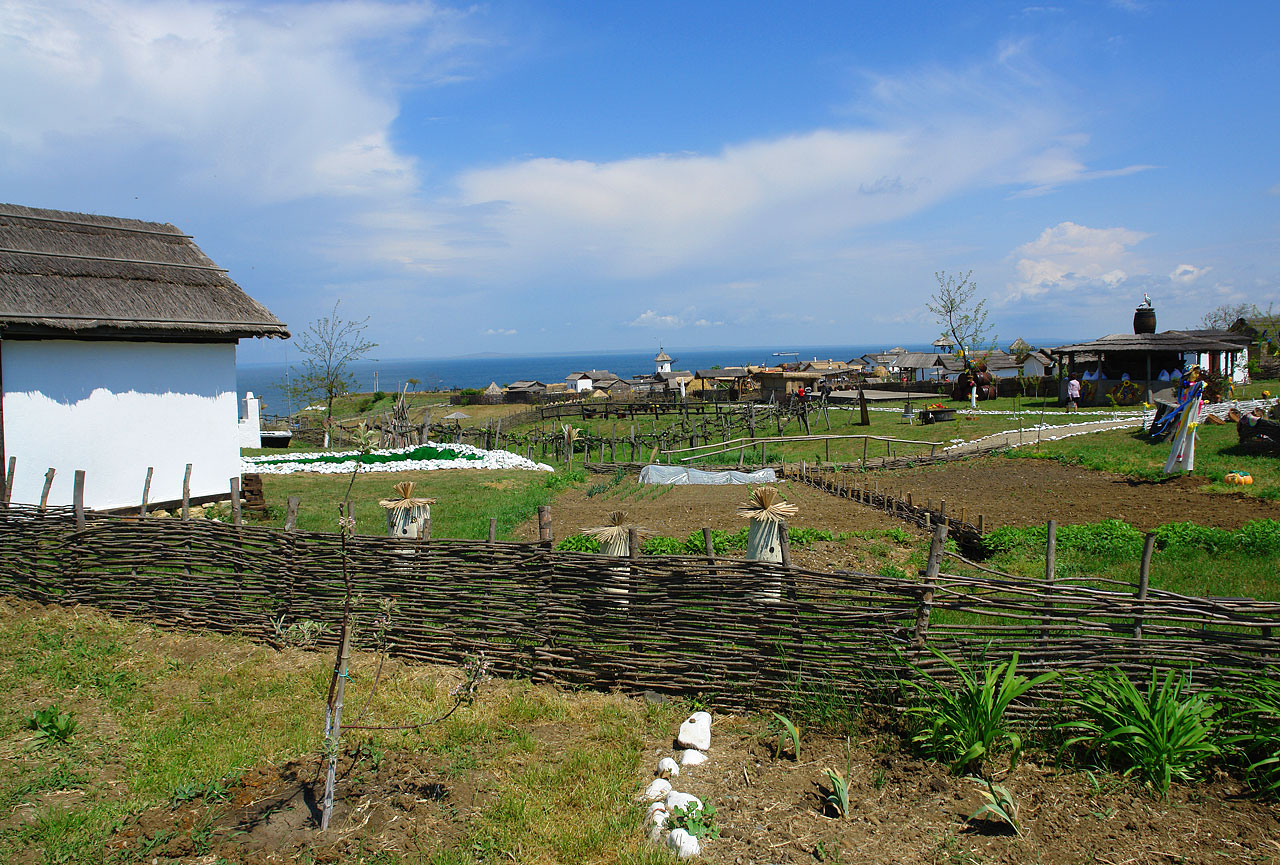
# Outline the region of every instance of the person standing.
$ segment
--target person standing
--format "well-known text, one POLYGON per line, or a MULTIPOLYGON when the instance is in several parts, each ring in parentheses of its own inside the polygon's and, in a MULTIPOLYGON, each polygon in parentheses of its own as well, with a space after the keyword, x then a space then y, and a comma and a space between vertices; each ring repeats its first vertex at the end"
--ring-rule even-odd
POLYGON ((1073 374, 1067 384, 1067 393, 1068 409, 1070 413, 1076 411, 1080 397, 1081 391, 1081 387, 1080 382, 1077 376, 1073 374))

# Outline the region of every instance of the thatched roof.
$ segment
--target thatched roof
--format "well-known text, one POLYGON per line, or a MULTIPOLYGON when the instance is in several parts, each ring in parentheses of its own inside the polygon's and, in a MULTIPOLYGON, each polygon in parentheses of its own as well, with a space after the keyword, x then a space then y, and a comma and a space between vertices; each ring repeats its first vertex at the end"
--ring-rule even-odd
POLYGON ((1187 332, 1172 330, 1154 334, 1112 334, 1091 342, 1060 346, 1051 350, 1053 354, 1058 355, 1088 352, 1094 353, 1103 352, 1240 352, 1242 346, 1214 338, 1195 335, 1187 332))
POLYGON ((225 341, 247 337, 290 336, 286 326, 246 293, 174 225, 0 204, 0 332, 5 338, 18 335, 82 336, 225 341))

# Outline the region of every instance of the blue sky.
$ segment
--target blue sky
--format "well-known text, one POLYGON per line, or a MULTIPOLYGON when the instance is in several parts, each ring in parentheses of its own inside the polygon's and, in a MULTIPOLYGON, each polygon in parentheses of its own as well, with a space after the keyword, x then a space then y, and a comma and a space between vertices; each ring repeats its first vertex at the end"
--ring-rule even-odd
MULTIPOLYGON (((382 358, 715 345, 927 343, 940 329, 925 308, 938 271, 973 272, 999 338, 1088 337, 1124 330, 1144 291, 1156 301, 1161 329, 1190 326, 1219 304, 1280 302, 1280 6, 1272 2, 888 3, 511 2, 487 4, 5 0, 0 22, 0 200, 176 223, 296 332, 341 300, 343 314, 364 317, 382 358)), ((242 343, 242 360, 280 360, 279 341, 242 343)))

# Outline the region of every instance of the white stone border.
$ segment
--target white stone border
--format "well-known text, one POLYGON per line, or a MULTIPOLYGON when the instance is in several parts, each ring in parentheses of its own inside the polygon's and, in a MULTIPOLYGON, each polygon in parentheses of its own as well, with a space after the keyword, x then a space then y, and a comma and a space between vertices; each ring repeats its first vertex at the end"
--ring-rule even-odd
POLYGON ((422 446, 451 450, 458 454, 479 456, 481 459, 428 460, 401 460, 364 464, 351 460, 336 462, 299 462, 318 457, 356 457, 360 451, 332 452, 317 452, 287 455, 290 459, 286 462, 269 462, 286 455, 269 454, 241 458, 242 471, 266 474, 290 474, 304 472, 331 474, 348 474, 359 464, 361 473, 411 471, 429 471, 449 469, 516 469, 555 472, 552 466, 535 462, 517 454, 502 450, 484 450, 470 445, 427 441, 423 444, 391 449, 374 449, 370 454, 391 456, 408 453, 422 446))

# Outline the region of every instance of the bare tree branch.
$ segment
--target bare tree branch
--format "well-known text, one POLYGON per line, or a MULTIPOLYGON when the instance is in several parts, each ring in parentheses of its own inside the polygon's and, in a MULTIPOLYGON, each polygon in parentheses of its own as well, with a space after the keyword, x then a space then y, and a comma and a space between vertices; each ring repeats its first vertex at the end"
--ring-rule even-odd
POLYGON ((326 422, 331 422, 333 401, 356 385, 347 367, 377 346, 363 337, 369 319, 347 321, 338 315, 339 302, 335 302, 331 315, 314 321, 296 339, 296 343, 304 358, 302 373, 293 378, 289 385, 291 396, 308 404, 316 398, 323 398, 326 405, 326 422))
POLYGON ((972 270, 961 276, 939 271, 935 273, 939 288, 926 306, 950 336, 963 356, 967 358, 969 353, 981 346, 988 330, 986 300, 982 299, 974 303, 977 286, 972 280, 972 270))

